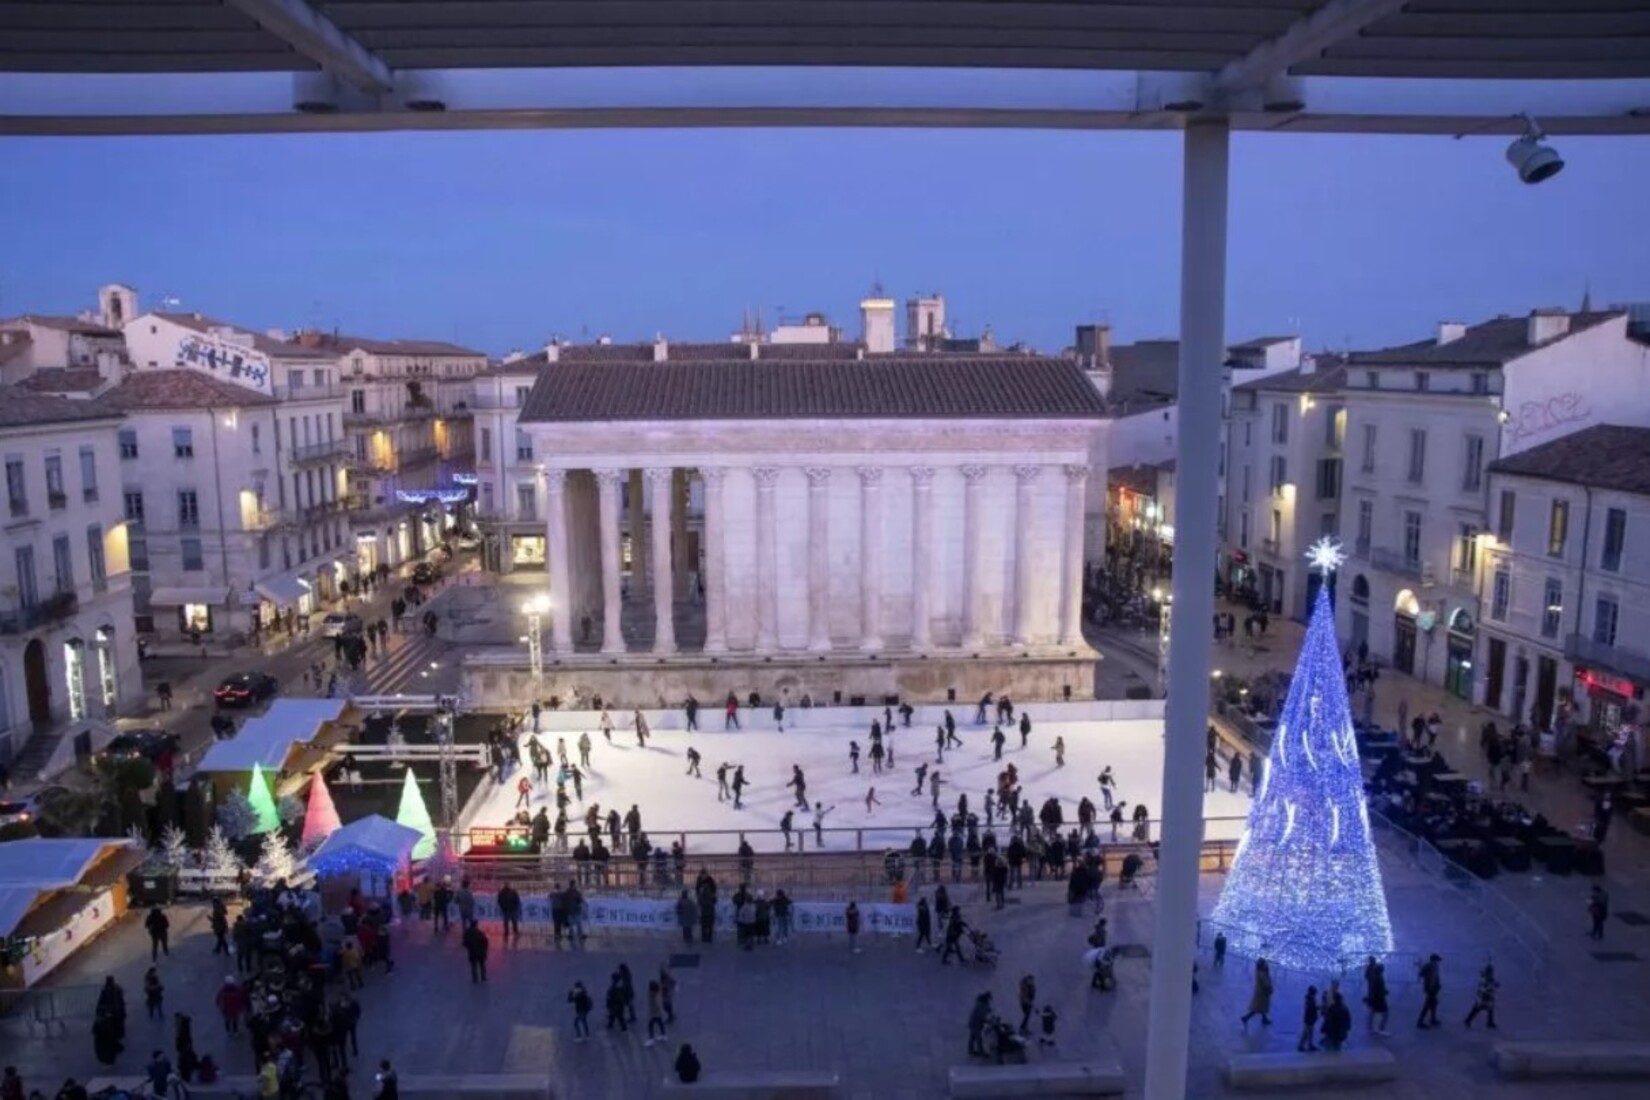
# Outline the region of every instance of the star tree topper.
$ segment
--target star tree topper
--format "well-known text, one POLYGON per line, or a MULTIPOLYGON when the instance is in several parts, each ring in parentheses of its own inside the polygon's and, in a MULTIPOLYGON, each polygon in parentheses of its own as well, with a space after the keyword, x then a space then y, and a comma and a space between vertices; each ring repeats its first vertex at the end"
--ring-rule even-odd
POLYGON ((1344 563, 1346 556, 1340 543, 1329 536, 1324 536, 1312 544, 1305 555, 1313 568, 1319 569, 1326 578, 1344 563))

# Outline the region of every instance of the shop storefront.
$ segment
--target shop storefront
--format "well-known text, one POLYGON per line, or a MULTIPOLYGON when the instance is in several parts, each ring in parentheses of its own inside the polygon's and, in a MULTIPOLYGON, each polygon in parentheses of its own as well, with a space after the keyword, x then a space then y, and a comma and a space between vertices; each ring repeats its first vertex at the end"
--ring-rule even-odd
POLYGON ((1578 668, 1574 673, 1575 697, 1586 702, 1584 721, 1588 728, 1597 731, 1610 731, 1626 725, 1634 724, 1642 718, 1645 688, 1629 679, 1594 669, 1578 668))
POLYGON ((289 612, 295 615, 307 615, 316 610, 311 581, 294 572, 254 582, 253 589, 259 599, 257 615, 259 623, 266 628, 272 627, 289 612))
POLYGON ((229 627, 223 616, 227 614, 230 594, 227 588, 158 587, 151 592, 150 601, 156 624, 169 621, 164 617, 167 609, 172 609, 173 615, 171 622, 179 636, 192 638, 210 636, 218 629, 229 627))
POLYGON ((546 564, 546 537, 541 534, 517 534, 510 537, 511 554, 510 567, 512 571, 544 569, 546 564))
POLYGON ((1464 608, 1459 608, 1451 615, 1448 625, 1445 682, 1445 689, 1460 699, 1471 701, 1473 689, 1473 657, 1475 642, 1476 625, 1470 613, 1464 608))

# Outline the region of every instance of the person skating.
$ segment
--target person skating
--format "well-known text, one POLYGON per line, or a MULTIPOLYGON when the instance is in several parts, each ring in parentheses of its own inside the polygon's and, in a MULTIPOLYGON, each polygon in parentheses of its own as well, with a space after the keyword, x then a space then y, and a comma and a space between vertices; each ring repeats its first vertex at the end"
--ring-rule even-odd
POLYGON ((580 767, 587 769, 591 768, 591 758, 592 742, 588 732, 582 732, 578 741, 578 747, 580 755, 580 767))
POLYGON ((731 765, 724 761, 716 770, 716 776, 718 784, 718 802, 727 801, 731 796, 728 779, 731 765))
POLYGON ((813 809, 812 827, 816 837, 816 847, 822 849, 824 845, 823 838, 823 822, 826 815, 833 810, 835 806, 828 809, 823 807, 822 802, 815 802, 813 809))
POLYGON ((1000 726, 994 728, 990 740, 994 750, 994 761, 1000 761, 1002 758, 1003 749, 1006 742, 1006 738, 1000 726))
POLYGON ((581 1043, 587 1041, 590 1035, 588 1020, 589 1015, 593 1008, 593 999, 582 981, 575 981, 572 989, 567 996, 567 1001, 572 1007, 574 1014, 573 1034, 575 1042, 581 1043))
POLYGON ((793 844, 792 834, 793 826, 793 810, 788 809, 780 820, 779 827, 784 839, 785 851, 791 852, 793 844))
POLYGON ((637 707, 634 712, 633 721, 638 747, 645 749, 647 738, 651 732, 646 719, 641 709, 637 707))
POLYGON ((488 938, 474 920, 467 920, 461 940, 469 963, 471 978, 473 984, 486 982, 486 962, 489 946, 488 938))
POLYGON ((851 774, 858 774, 859 770, 859 759, 861 754, 860 747, 857 742, 851 740, 849 747, 849 756, 851 767, 851 774))
POLYGON ((1297 1045, 1297 1052, 1317 1051, 1315 1036, 1320 1014, 1317 986, 1313 985, 1306 990, 1303 1011, 1302 1029, 1297 1045))
POLYGON ((1057 736, 1053 746, 1057 768, 1063 768, 1065 763, 1065 744, 1062 736, 1057 736))
POLYGON ((1383 964, 1370 955, 1363 972, 1366 990, 1364 1001, 1369 1010, 1368 1026, 1372 1032, 1385 1037, 1389 1014, 1388 993, 1383 964))
POLYGON ((868 789, 865 800, 866 812, 868 816, 872 814, 875 806, 881 805, 880 801, 876 796, 876 791, 874 786, 868 789))
POLYGON ((936 764, 943 764, 945 744, 945 735, 943 726, 937 726, 935 738, 936 754, 936 764))
POLYGON ((690 693, 686 700, 684 708, 686 723, 686 732, 694 732, 698 730, 698 719, 699 704, 697 699, 690 693))
POLYGON ((517 785, 518 798, 515 804, 515 810, 530 806, 531 800, 532 784, 525 774, 519 778, 517 785))
POLYGON ((928 764, 924 762, 918 765, 914 770, 915 782, 911 795, 918 796, 922 794, 928 771, 928 764))
POLYGON ((1497 1029, 1495 1017, 1495 992, 1499 984, 1495 977, 1493 965, 1487 964, 1481 969, 1473 1005, 1465 1019, 1465 1026, 1470 1028, 1475 1018, 1482 1012, 1487 1016, 1487 1025, 1489 1029, 1497 1029))
POLYGON ((932 948, 932 916, 928 901, 926 896, 920 896, 915 907, 916 953, 923 953, 926 948, 932 948))
POLYGON ((871 759, 873 775, 882 773, 885 751, 881 739, 877 737, 872 739, 869 755, 871 759))
POLYGON ((776 701, 773 710, 773 716, 776 726, 776 731, 782 734, 784 731, 785 708, 782 701, 776 701))
POLYGON ((702 778, 701 769, 702 756, 695 747, 690 746, 687 750, 686 755, 688 766, 686 774, 698 778, 702 778))
POLYGON ((1021 738, 1021 747, 1023 751, 1027 747, 1032 727, 1031 721, 1028 714, 1022 712, 1019 724, 1019 730, 1021 738))
POLYGON ((1417 1020, 1417 1029, 1424 1029, 1441 1026, 1438 1016, 1438 1004, 1441 991, 1441 956, 1434 953, 1421 965, 1419 973, 1422 986, 1424 999, 1422 1008, 1417 1020))
POLYGON ((730 690, 725 701, 724 731, 731 729, 741 729, 739 717, 739 703, 736 695, 730 690))
POLYGON ((155 962, 161 953, 169 956, 169 932, 170 920, 158 904, 150 908, 144 922, 151 944, 151 961, 155 962))
POLYGON ((1273 990, 1273 984, 1269 964, 1265 958, 1258 958, 1255 963, 1252 995, 1246 1012, 1240 1019, 1245 1033, 1250 1019, 1257 1015, 1261 1017, 1263 1026, 1270 1026, 1269 1011, 1273 990))
POLYGON ((929 787, 931 798, 931 804, 933 808, 938 809, 938 803, 943 782, 940 772, 936 770, 929 777, 929 787))
POLYGON ((1111 766, 1107 765, 1097 779, 1100 787, 1104 808, 1110 811, 1113 807, 1115 780, 1111 766))
POLYGON ((735 810, 742 809, 742 792, 749 784, 745 777, 743 765, 737 765, 731 785, 735 810))
POLYGON ((614 728, 614 721, 605 703, 601 708, 598 722, 599 728, 609 746, 612 744, 612 735, 614 728))
POLYGON ((793 777, 785 786, 794 789, 797 800, 796 805, 805 811, 809 805, 806 797, 806 780, 803 772, 799 765, 793 764, 793 777))

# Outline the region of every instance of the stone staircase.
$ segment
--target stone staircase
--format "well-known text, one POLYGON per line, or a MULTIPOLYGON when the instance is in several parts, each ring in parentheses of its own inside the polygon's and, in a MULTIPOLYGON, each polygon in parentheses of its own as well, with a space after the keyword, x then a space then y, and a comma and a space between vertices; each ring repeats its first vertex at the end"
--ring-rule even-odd
POLYGON ((90 748, 94 752, 113 738, 118 731, 112 723, 99 719, 88 719, 77 722, 65 724, 31 735, 10 765, 12 783, 20 785, 53 778, 73 765, 75 758, 75 743, 82 733, 90 734, 90 748))

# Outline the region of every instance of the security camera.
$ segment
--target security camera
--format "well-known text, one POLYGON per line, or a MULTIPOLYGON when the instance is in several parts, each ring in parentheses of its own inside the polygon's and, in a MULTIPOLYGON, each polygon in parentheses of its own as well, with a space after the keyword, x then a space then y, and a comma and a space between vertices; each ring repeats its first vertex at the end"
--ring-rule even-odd
POLYGON ((1525 133, 1509 145, 1505 155, 1525 184, 1534 184, 1542 182, 1559 173, 1564 168, 1564 161, 1555 150, 1544 144, 1545 135, 1537 123, 1529 115, 1524 115, 1525 133))

